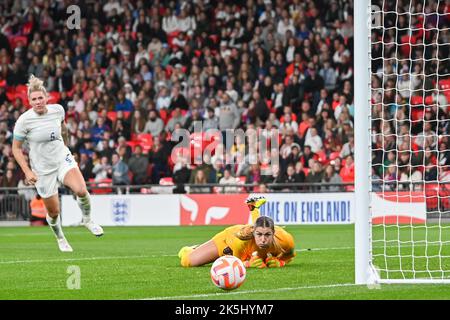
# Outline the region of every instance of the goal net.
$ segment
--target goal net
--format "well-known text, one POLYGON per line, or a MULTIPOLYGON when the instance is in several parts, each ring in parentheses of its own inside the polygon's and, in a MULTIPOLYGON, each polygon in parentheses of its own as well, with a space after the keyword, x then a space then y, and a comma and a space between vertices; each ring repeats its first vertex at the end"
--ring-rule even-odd
POLYGON ((371 14, 369 28, 369 100, 367 104, 370 110, 369 117, 371 154, 369 171, 369 267, 378 282, 385 283, 450 282, 450 110, 449 106, 450 96, 450 45, 449 41, 450 5, 449 1, 429 0, 373 0, 369 3, 371 14))

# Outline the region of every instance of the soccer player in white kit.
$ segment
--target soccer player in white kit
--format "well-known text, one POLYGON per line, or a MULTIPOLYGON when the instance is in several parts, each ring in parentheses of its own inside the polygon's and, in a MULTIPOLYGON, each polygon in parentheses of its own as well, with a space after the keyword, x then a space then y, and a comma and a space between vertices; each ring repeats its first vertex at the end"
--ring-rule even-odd
POLYGON ((103 235, 103 229, 92 221, 90 215, 90 197, 83 177, 74 158, 67 146, 68 140, 68 132, 65 122, 65 112, 62 106, 58 104, 47 104, 48 98, 46 90, 43 85, 43 81, 31 75, 28 84, 28 97, 31 108, 22 114, 15 123, 12 151, 16 160, 24 172, 27 184, 35 185, 38 193, 42 198, 48 212, 46 219, 54 233, 60 250, 64 252, 73 252, 72 248, 66 239, 62 230, 60 215, 60 207, 58 195, 58 188, 61 183, 70 188, 77 197, 77 201, 82 213, 82 224, 97 237, 103 235), (22 145, 25 140, 28 142, 30 150, 29 156, 31 169, 26 161, 22 151, 22 145))

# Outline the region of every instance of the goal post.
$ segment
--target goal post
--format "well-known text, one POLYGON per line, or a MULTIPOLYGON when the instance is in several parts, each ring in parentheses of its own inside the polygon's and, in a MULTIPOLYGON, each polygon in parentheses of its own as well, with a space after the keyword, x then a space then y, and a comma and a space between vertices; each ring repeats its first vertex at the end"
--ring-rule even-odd
POLYGON ((371 165, 370 158, 370 88, 370 31, 369 27, 370 11, 370 0, 358 0, 354 2, 354 67, 355 71, 354 76, 355 131, 355 210, 356 214, 355 223, 355 284, 368 284, 371 278, 370 274, 371 270, 371 255, 370 251, 371 245, 370 240, 371 228, 369 207, 370 199, 370 181, 369 170, 371 165))
POLYGON ((354 0, 354 36, 355 174, 355 283, 371 285, 381 283, 450 283, 450 158, 450 123, 450 47, 448 2, 439 0, 354 0))

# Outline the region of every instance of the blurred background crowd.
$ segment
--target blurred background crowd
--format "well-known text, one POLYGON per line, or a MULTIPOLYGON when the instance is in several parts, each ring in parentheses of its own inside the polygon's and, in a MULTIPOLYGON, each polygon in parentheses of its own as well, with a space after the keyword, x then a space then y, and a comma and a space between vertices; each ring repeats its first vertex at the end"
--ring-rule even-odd
MULTIPOLYGON (((13 159, 11 146, 14 123, 27 108, 26 83, 30 73, 43 79, 50 96, 50 103, 60 103, 65 109, 71 147, 86 181, 94 183, 110 181, 115 185, 133 185, 175 183, 181 193, 183 183, 255 184, 254 191, 279 190, 271 184, 306 182, 351 183, 354 179, 354 106, 353 23, 353 3, 349 0, 251 0, 217 1, 212 0, 172 1, 115 0, 89 1, 4 0, 0 4, 0 154, 1 186, 14 187, 23 182, 23 174, 13 159), (197 166, 186 156, 171 157, 176 142, 171 139, 173 131, 183 127, 193 133, 194 121, 202 121, 203 130, 252 129, 269 134, 275 128, 279 133, 279 165, 250 162, 248 141, 237 138, 225 155, 217 151, 197 166), (77 4, 81 10, 80 28, 70 29, 66 23, 69 16, 65 8, 77 4)), ((399 14, 387 15, 385 23, 401 29, 387 32, 372 31, 372 62, 373 178, 394 181, 417 179, 436 180, 450 162, 447 113, 449 95, 441 81, 448 78, 448 4, 441 0, 439 9, 447 15, 402 15, 409 7, 409 1, 396 1, 399 14), (437 32, 437 26, 447 29, 437 32)), ((437 12, 437 1, 428 1, 427 8, 412 5, 414 12, 437 12)), ((220 190, 233 193, 239 189, 229 186, 220 190)), ((330 186, 329 190, 344 190, 350 187, 330 186)), ((209 191, 199 187, 195 192, 209 191)), ((289 191, 302 187, 287 187, 289 191)))

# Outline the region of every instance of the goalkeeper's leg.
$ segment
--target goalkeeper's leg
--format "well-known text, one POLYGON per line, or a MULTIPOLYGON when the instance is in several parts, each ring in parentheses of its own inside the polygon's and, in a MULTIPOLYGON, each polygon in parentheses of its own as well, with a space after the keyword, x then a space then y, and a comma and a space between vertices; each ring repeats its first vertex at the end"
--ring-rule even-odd
POLYGON ((251 210, 251 216, 253 225, 257 219, 260 215, 259 209, 257 208, 253 208, 255 209, 251 210))
POLYGON ((267 199, 263 197, 257 197, 259 198, 255 198, 254 201, 250 202, 247 202, 248 205, 251 213, 252 223, 254 224, 257 219, 260 215, 259 207, 260 208, 265 202, 266 204, 267 199))
POLYGON ((199 246, 195 246, 191 247, 187 246, 182 248, 179 252, 178 255, 180 259, 180 262, 183 267, 194 267, 199 266, 215 261, 219 256, 217 247, 214 241, 210 240, 205 243, 199 246))

